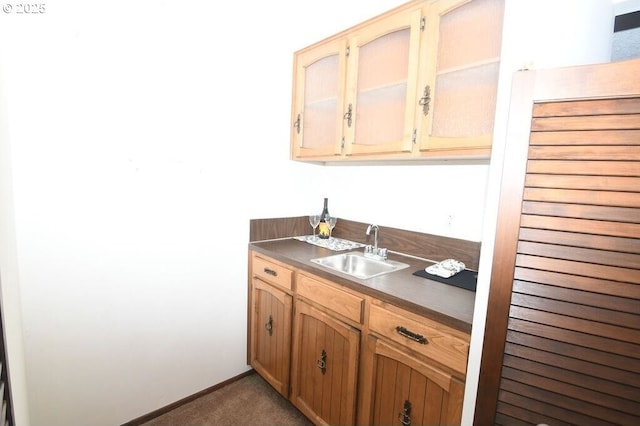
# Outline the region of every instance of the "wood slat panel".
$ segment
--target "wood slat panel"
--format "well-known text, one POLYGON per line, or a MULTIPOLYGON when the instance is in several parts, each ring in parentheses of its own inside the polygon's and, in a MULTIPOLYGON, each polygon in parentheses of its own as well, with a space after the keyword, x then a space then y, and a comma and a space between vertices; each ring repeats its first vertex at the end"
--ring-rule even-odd
POLYGON ((554 159, 530 159, 527 163, 527 173, 534 173, 576 174, 582 174, 599 176, 640 176, 640 166, 637 162, 629 161, 604 161, 604 159, 575 161, 554 159))
POLYGON ((640 113, 640 98, 634 97, 619 99, 578 100, 566 102, 552 102, 536 103, 533 108, 532 117, 552 117, 580 115, 586 115, 590 116, 597 115, 627 114, 640 113))
POLYGON ((424 424, 425 417, 429 415, 428 414, 426 405, 419 402, 426 401, 428 381, 426 377, 412 370, 409 383, 409 401, 415 401, 419 403, 413 405, 411 418, 420 420, 419 424, 424 424))
MULTIPOLYGON (((612 419, 611 422, 602 419, 603 412, 598 412, 592 407, 568 397, 540 389, 533 389, 507 379, 501 381, 501 388, 499 400, 526 410, 530 410, 536 413, 543 413, 552 419, 549 424, 553 425, 562 424, 574 425, 607 426, 619 424, 612 419), (592 416, 585 415, 585 411, 588 413, 592 416), (594 418, 593 414, 600 415, 594 418)), ((537 424, 535 419, 540 418, 536 415, 531 415, 532 424, 537 424)))
MULTIPOLYGON (((639 224, 588 220, 586 219, 562 218, 557 218, 544 216, 523 214, 521 218, 521 227, 535 228, 552 230, 619 237, 627 237, 635 235, 639 235, 640 229, 639 224)), ((640 244, 636 238, 629 238, 631 248, 631 252, 637 252, 639 248, 635 248, 640 244)))
POLYGON ((575 289, 587 291, 605 295, 609 294, 614 296, 625 297, 636 299, 640 299, 640 286, 632 283, 625 283, 613 281, 606 279, 575 275, 568 274, 560 271, 546 271, 517 267, 513 276, 518 280, 528 281, 553 285, 558 287, 575 289))
POLYGON ((595 249, 575 247, 569 247, 557 244, 548 244, 524 241, 518 242, 518 253, 536 256, 593 263, 614 266, 618 266, 626 268, 637 269, 640 275, 640 255, 610 251, 595 249))
POLYGON ((578 347, 572 344, 533 335, 509 331, 507 335, 507 341, 505 347, 505 354, 573 372, 580 373, 612 382, 621 384, 632 389, 640 389, 640 367, 635 359, 590 348, 578 347), (619 368, 626 365, 631 366, 632 370, 619 368))
POLYGON ((532 241, 544 243, 553 243, 564 246, 583 247, 594 247, 603 250, 617 251, 621 253, 640 253, 640 244, 637 239, 602 235, 596 235, 545 229, 527 228, 520 228, 519 241, 532 241))
POLYGON ((529 187, 591 190, 637 192, 640 188, 640 177, 622 177, 610 176, 604 177, 596 176, 574 175, 536 174, 527 174, 524 186, 529 187))
MULTIPOLYGON (((387 424, 391 424, 395 420, 393 414, 393 400, 390 398, 382 398, 384 393, 382 392, 376 392, 377 400, 375 407, 378 407, 376 415, 374 417, 374 424, 380 425, 387 424)), ((382 364, 379 368, 383 369, 379 376, 379 387, 376 389, 392 389, 394 385, 399 363, 396 361, 389 358, 382 358, 382 364)))
POLYGON ((347 375, 344 371, 348 366, 340 361, 345 359, 346 343, 344 338, 333 330, 328 329, 325 338, 325 346, 327 353, 327 373, 331 375, 331 380, 325 380, 323 384, 323 396, 322 401, 321 416, 326 419, 330 419, 331 422, 342 422, 345 420, 340 416, 343 411, 342 402, 342 395, 346 395, 345 381, 342 381, 342 377, 347 375))
POLYGON ((584 116, 532 118, 531 128, 532 132, 579 130, 607 130, 630 129, 636 129, 640 128, 640 114, 629 114, 627 115, 584 116))
POLYGON ((640 223, 640 211, 634 208, 624 207, 598 206, 574 204, 552 203, 529 201, 524 201, 522 207, 522 213, 534 215, 563 217, 612 221, 617 222, 640 223))
MULTIPOLYGON (((629 386, 614 382, 606 378, 599 378, 592 375, 590 370, 578 371, 572 371, 549 364, 536 362, 529 359, 529 353, 525 351, 519 351, 511 347, 515 346, 510 344, 506 351, 505 349, 504 366, 516 370, 524 371, 542 377, 564 383, 589 389, 597 389, 598 393, 603 393, 611 397, 609 401, 605 401, 609 398, 598 395, 594 396, 596 401, 590 401, 606 405, 611 408, 615 407, 617 401, 619 405, 616 409, 623 410, 637 410, 640 412, 640 392, 636 386, 629 386), (525 357, 511 356, 511 352, 523 354, 525 357), (629 401, 634 402, 634 404, 629 404, 629 401)), ((514 375, 511 378, 515 379, 514 375)))
MULTIPOLYGON (((517 280, 514 280, 513 292, 551 299, 567 301, 571 301, 577 304, 589 306, 597 306, 606 309, 640 315, 640 300, 626 297, 619 297, 608 294, 605 295, 589 291, 585 291, 517 280)), ((638 323, 633 326, 640 327, 640 318, 637 318, 638 323)))
MULTIPOLYGON (((617 340, 635 345, 636 357, 640 358, 640 333, 635 329, 628 329, 624 324, 618 325, 608 324, 601 322, 594 321, 592 316, 586 319, 574 317, 570 316, 571 312, 566 315, 541 310, 539 304, 532 308, 520 306, 515 303, 521 299, 514 295, 514 304, 511 305, 510 314, 511 318, 525 319, 533 322, 576 332, 609 338, 613 336, 617 340)), ((551 305, 558 305, 562 302, 547 302, 551 305)), ((623 318, 627 318, 630 315, 625 313, 623 318)))
POLYGON ((566 426, 566 424, 555 422, 550 418, 527 410, 523 410, 518 407, 515 407, 505 403, 499 402, 498 407, 499 412, 496 415, 494 425, 499 426, 531 426, 531 424, 554 424, 554 426, 566 426), (529 421, 521 420, 522 419, 527 419, 527 416, 536 416, 529 421), (515 417, 510 416, 511 412, 515 417), (541 423, 535 423, 537 422, 543 422, 541 423))
POLYGON ((540 188, 525 188, 524 193, 524 200, 531 201, 535 201, 565 203, 571 203, 593 205, 640 208, 640 193, 626 192, 577 190, 540 188))
POLYGON ((636 146, 606 146, 589 145, 585 146, 533 146, 529 148, 529 160, 587 160, 610 161, 635 161, 640 160, 640 152, 636 146))
POLYGON ((566 273, 573 275, 580 275, 595 278, 611 280, 636 284, 640 284, 640 271, 632 269, 570 261, 518 254, 516 257, 516 265, 520 267, 566 273))
MULTIPOLYGON (((517 332, 526 333, 541 337, 545 337, 583 347, 616 354, 633 359, 637 362, 640 357, 640 348, 638 344, 626 342, 618 339, 610 338, 602 335, 606 331, 618 331, 613 327, 600 327, 597 334, 584 325, 584 321, 571 321, 570 317, 566 320, 572 323, 562 329, 562 318, 542 318, 543 313, 516 307, 511 307, 508 329, 517 332), (543 324, 544 320, 548 321, 557 320, 553 325, 543 324), (586 328, 586 332, 577 331, 570 328, 586 328), (534 318, 527 317, 532 314, 534 318)), ((633 334, 638 332, 631 332, 631 338, 636 338, 633 334)), ((619 364, 620 369, 626 364, 619 364)))
POLYGON ((424 401, 425 409, 423 419, 425 425, 437 425, 442 424, 441 414, 446 411, 446 405, 448 401, 443 389, 433 382, 427 382, 427 391, 426 400, 424 401))
POLYGON ((551 132, 536 132, 531 134, 530 141, 530 145, 564 145, 568 146, 577 145, 640 145, 640 130, 593 130, 589 131, 573 131, 551 132))
MULTIPOLYGON (((301 334, 302 338, 302 342, 300 346, 300 365, 309 366, 314 364, 317 354, 315 350, 316 334, 316 328, 318 321, 307 315, 303 315, 301 322, 303 331, 301 334)), ((315 388, 313 384, 313 380, 301 380, 300 382, 299 397, 304 401, 313 401, 315 388)), ((315 373, 312 369, 310 374, 315 373)))
POLYGON ((311 369, 312 371, 305 380, 311 380, 314 384, 314 388, 313 397, 307 401, 310 405, 313 412, 318 414, 321 416, 326 414, 322 412, 322 400, 326 390, 323 385, 326 381, 324 378, 325 376, 317 366, 317 360, 321 359, 322 351, 327 349, 325 344, 326 334, 333 331, 327 324, 310 315, 308 321, 314 321, 316 324, 316 328, 315 341, 310 344, 311 350, 308 358, 309 360, 313 359, 315 361, 306 365, 307 369, 311 369))
POLYGON ((411 373, 411 369, 409 366, 399 363, 398 366, 396 380, 395 395, 390 395, 393 400, 393 413, 400 413, 402 410, 404 405, 404 401, 408 399, 409 390, 411 373))
MULTIPOLYGON (((540 365, 536 368, 534 363, 519 363, 518 367, 523 369, 513 368, 505 365, 502 377, 536 388, 540 388, 563 395, 577 395, 575 399, 596 406, 604 405, 613 410, 617 410, 627 414, 632 414, 640 411, 639 403, 633 399, 638 397, 637 392, 622 392, 629 398, 618 396, 614 393, 607 393, 610 389, 597 385, 606 385, 606 381, 598 381, 601 383, 589 383, 585 380, 581 381, 575 379, 565 370, 547 368, 550 366, 540 365)), ((616 389, 610 390, 617 393, 616 389)), ((586 379, 589 377, 582 375, 586 379)))
MULTIPOLYGON (((640 314, 623 312, 597 307, 582 305, 570 301, 556 300, 518 293, 513 293, 511 305, 534 310, 544 311, 546 315, 556 314, 561 315, 570 316, 576 319, 582 319, 596 323, 612 325, 616 327, 613 331, 617 331, 617 327, 625 327, 631 329, 640 330, 640 314)), ((640 344, 640 333, 635 332, 639 340, 636 343, 640 344)), ((633 330, 629 330, 630 335, 634 334, 633 330)), ((614 334, 606 334, 607 337, 614 334)))
MULTIPOLYGON (((633 413, 640 412, 640 408, 637 403, 583 387, 570 384, 555 378, 550 378, 503 366, 503 381, 515 382, 521 393, 526 393, 533 398, 541 399, 549 403, 554 403, 557 395, 561 395, 564 399, 567 394, 575 397, 566 399, 563 406, 569 409, 574 408, 580 408, 582 412, 603 420, 624 423, 630 423, 633 413)), ((509 389, 505 385, 505 390, 509 389)))

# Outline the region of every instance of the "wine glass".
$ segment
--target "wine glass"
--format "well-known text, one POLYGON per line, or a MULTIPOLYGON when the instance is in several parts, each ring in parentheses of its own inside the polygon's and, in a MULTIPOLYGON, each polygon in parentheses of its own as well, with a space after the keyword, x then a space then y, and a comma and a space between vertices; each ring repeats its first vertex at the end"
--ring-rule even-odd
POLYGON ((329 238, 331 238, 332 231, 335 227, 337 222, 337 217, 335 217, 331 216, 327 218, 327 224, 329 228, 329 238))
POLYGON ((313 229, 313 240, 316 240, 316 236, 315 233, 320 221, 320 215, 316 215, 318 214, 314 215, 309 215, 309 222, 313 229))

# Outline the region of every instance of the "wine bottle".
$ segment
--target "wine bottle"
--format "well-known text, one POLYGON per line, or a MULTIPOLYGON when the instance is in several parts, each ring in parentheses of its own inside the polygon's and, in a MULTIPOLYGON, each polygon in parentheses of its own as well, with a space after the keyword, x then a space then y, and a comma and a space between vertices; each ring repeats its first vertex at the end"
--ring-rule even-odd
POLYGON ((330 234, 330 230, 328 222, 329 218, 328 203, 328 198, 324 198, 324 206, 320 218, 319 228, 318 226, 319 232, 318 237, 322 239, 328 239, 330 234))

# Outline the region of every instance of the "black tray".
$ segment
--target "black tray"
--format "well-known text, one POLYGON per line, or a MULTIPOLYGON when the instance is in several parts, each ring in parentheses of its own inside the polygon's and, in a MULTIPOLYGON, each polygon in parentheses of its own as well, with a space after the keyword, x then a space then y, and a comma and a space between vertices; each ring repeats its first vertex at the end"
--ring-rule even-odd
POLYGON ((478 274, 476 271, 466 270, 466 269, 453 276, 448 278, 444 278, 427 273, 423 268, 414 272, 413 275, 419 276, 424 278, 455 286, 472 291, 476 292, 477 278, 478 274))

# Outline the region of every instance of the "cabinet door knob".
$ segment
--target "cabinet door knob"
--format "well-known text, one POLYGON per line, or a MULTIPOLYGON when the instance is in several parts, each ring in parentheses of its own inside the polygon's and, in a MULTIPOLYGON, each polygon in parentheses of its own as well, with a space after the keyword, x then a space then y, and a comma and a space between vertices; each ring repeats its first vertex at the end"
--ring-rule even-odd
POLYGON ((272 336, 273 332, 273 318, 271 314, 268 321, 265 325, 265 327, 269 334, 269 336, 272 336))
POLYGON ((319 369, 320 367, 322 374, 325 374, 326 372, 326 360, 327 354, 325 350, 323 349, 321 353, 320 359, 317 360, 316 363, 319 369))
POLYGON ((409 400, 405 400, 403 410, 400 412, 398 417, 400 422, 403 426, 410 426, 411 424, 411 420, 410 416, 411 412, 411 404, 409 400))

